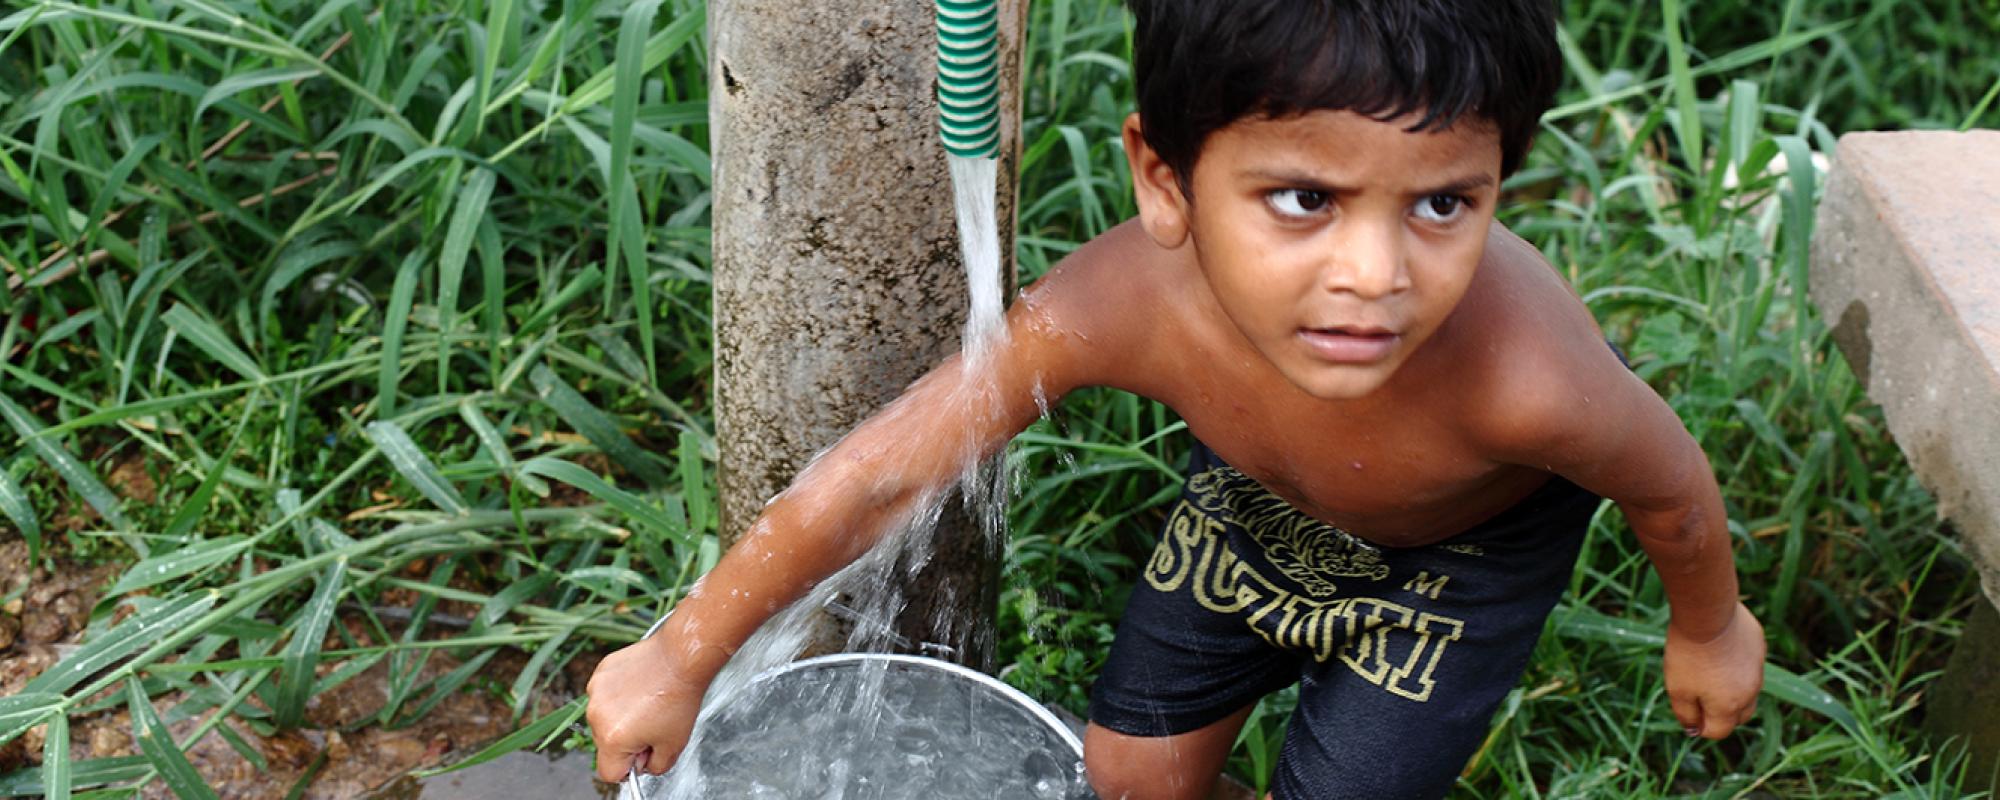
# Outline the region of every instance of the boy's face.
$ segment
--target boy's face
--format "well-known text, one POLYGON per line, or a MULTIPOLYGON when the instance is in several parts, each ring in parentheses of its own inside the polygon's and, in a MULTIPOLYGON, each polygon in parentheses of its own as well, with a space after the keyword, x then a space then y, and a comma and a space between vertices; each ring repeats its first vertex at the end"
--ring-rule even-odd
POLYGON ((1465 119, 1442 131, 1406 132, 1417 117, 1380 121, 1351 112, 1322 110, 1283 119, 1247 118, 1209 135, 1191 176, 1192 203, 1176 188, 1173 175, 1137 134, 1137 117, 1128 120, 1126 133, 1144 225, 1163 247, 1193 246, 1210 289, 1226 315, 1256 349, 1292 383, 1318 399, 1358 399, 1381 387, 1442 324, 1463 297, 1481 259, 1499 190, 1501 155, 1499 133, 1481 120, 1465 119))

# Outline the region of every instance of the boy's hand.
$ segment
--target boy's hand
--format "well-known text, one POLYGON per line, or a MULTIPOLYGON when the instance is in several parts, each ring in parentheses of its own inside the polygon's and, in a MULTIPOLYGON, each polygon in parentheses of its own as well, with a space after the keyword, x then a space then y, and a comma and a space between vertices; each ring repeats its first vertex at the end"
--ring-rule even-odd
POLYGON ((1752 716, 1763 680, 1763 665, 1766 647, 1761 625, 1746 607, 1739 602, 1728 625, 1707 640, 1697 640, 1669 623, 1664 658, 1665 683, 1673 711, 1689 734, 1719 740, 1752 716))
POLYGON ((624 780, 632 768, 651 774, 663 774, 674 764, 691 735, 705 688, 688 681, 673 668, 660 636, 630 645, 607 656, 598 666, 587 685, 588 703, 586 717, 597 747, 597 776, 610 784, 624 780))

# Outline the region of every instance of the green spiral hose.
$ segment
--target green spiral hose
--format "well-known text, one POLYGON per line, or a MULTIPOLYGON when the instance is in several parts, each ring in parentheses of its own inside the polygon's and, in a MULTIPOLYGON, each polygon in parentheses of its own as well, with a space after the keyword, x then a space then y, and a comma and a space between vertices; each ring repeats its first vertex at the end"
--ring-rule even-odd
POLYGON ((939 49, 939 89, 941 138, 948 153, 967 158, 989 158, 997 156, 999 133, 998 11, 996 0, 936 0, 939 49))

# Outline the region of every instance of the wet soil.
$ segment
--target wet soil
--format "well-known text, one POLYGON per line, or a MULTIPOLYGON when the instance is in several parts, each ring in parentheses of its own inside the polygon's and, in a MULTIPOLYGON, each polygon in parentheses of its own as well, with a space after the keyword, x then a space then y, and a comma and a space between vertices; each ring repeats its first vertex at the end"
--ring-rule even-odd
MULTIPOLYGON (((248 759, 220 734, 212 731, 187 752, 190 762, 222 799, 284 798, 297 786, 300 798, 358 798, 382 791, 390 798, 595 797, 615 788, 592 781, 589 754, 553 758, 533 753, 519 754, 421 784, 403 778, 411 772, 460 760, 518 726, 503 695, 528 658, 518 651, 501 651, 466 686, 420 719, 391 730, 370 722, 389 697, 389 660, 308 701, 304 727, 265 736, 234 718, 224 723, 263 764, 248 759)), ((16 538, 0 543, 0 696, 10 695, 77 647, 98 595, 121 571, 118 565, 81 565, 55 557, 52 569, 31 569, 25 543, 16 538)), ((129 713, 121 702, 106 711, 71 719, 70 752, 73 760, 137 755, 129 713)), ((579 694, 598 658, 586 655, 544 680, 523 721, 553 710, 579 694)), ((0 749, 0 774, 40 766, 44 729, 37 728, 0 749)), ((360 614, 344 608, 338 621, 363 646, 376 643, 360 614)), ((421 671, 424 681, 450 671, 462 662, 438 650, 421 671)), ((206 713, 170 724, 177 738, 187 736, 208 717, 206 713)), ((153 704, 163 716, 185 698, 176 693, 156 697, 153 704)), ((142 789, 141 798, 170 798, 167 788, 157 780, 142 789)), ((327 647, 348 646, 331 631, 327 647)), ((322 676, 335 665, 321 664, 322 676)))

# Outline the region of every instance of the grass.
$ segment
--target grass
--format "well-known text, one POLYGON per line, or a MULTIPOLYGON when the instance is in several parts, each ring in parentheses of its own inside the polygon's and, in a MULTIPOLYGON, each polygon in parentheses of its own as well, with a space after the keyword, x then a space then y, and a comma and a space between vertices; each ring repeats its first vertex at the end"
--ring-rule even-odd
MULTIPOLYGON (((0 742, 119 703, 133 709, 140 757, 78 760, 50 745, 41 767, 0 776, 0 793, 124 797, 157 780, 181 797, 207 797, 180 752, 227 722, 264 733, 299 724, 304 699, 383 662, 395 689, 377 724, 404 725, 468 677, 417 678, 436 648, 471 664, 501 646, 531 653, 530 668, 503 689, 525 726, 495 752, 563 736, 574 705, 528 725, 535 689, 577 653, 632 639, 716 558, 710 432, 706 117, 701 3, 324 3, 134 0, 126 4, 30 3, 0 19, 0 443, 0 523, 38 556, 126 565, 78 651, 0 706, 0 742), (414 624, 399 633, 374 610, 393 589, 420 597, 414 624), (479 624, 449 632, 426 622, 440 604, 462 604, 479 624), (199 725, 177 739, 151 717, 153 702, 199 725), (150 476, 150 501, 107 478, 123 466, 150 476), (367 641, 329 620, 358 613, 367 641)), ((1542 248, 1704 445, 1722 479, 1747 597, 1772 636, 1772 690, 1751 727, 1719 745, 1683 738, 1660 693, 1657 641, 1666 613, 1658 585, 1615 513, 1600 516, 1565 601, 1461 789, 1470 796, 1962 797, 1960 759, 1917 735, 1921 698, 1974 598, 1965 561, 1801 294, 1818 177, 1805 166, 1846 129, 2000 125, 1997 2, 1570 3, 1563 28, 1571 79, 1525 170, 1509 182, 1508 222, 1542 248)), ((1011 456, 1021 472, 1000 625, 1006 677, 1042 698, 1079 709, 1187 444, 1170 412, 1127 394, 1084 392, 1019 440, 1011 456)), ((1018 255, 1025 280, 1133 211, 1116 128, 1131 103, 1124 14, 1106 0, 1033 4, 1018 255)), ((1247 726, 1232 767, 1255 783, 1270 767, 1286 713, 1280 694, 1247 726)))

